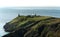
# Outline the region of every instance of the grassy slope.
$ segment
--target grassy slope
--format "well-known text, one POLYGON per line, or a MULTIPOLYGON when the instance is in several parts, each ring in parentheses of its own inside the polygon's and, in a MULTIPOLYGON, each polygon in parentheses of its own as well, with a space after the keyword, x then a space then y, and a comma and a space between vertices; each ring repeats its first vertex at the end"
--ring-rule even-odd
POLYGON ((24 33, 24 35, 23 35, 24 37, 32 37, 33 36, 33 37, 60 37, 60 18, 49 17, 49 16, 34 16, 32 17, 32 16, 20 16, 20 17, 17 17, 11 21, 7 24, 4 27, 7 32, 12 32, 13 34, 8 34, 8 35, 12 35, 13 36, 14 33, 16 33, 16 31, 19 31, 19 29, 25 29, 27 31, 24 33), (7 27, 8 25, 9 27, 7 27), (15 32, 13 33, 13 32, 15 32))

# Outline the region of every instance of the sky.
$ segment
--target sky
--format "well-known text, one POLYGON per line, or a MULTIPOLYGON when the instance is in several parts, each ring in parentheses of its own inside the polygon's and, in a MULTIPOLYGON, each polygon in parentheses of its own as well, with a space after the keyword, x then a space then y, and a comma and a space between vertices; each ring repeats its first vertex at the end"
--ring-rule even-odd
POLYGON ((0 8, 3 7, 60 7, 60 0, 0 0, 0 8))

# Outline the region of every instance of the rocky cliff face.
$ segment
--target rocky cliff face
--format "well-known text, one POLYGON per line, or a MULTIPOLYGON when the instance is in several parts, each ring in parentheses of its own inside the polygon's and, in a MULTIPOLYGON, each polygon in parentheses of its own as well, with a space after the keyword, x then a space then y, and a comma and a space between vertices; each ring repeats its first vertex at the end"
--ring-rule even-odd
POLYGON ((11 32, 9 34, 2 36, 5 37, 60 37, 60 18, 57 18, 45 16, 19 16, 17 17, 11 21, 7 23, 6 24, 4 27, 4 28, 6 32, 11 32))

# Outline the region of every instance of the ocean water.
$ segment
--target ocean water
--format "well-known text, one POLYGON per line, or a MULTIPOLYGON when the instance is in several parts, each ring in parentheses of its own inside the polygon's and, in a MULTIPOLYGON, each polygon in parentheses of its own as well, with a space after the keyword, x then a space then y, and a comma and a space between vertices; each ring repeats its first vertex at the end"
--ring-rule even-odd
POLYGON ((23 15, 30 15, 34 14, 44 16, 49 16, 56 17, 60 18, 60 8, 0 8, 0 37, 1 37, 9 32, 5 32, 3 27, 6 23, 10 21, 16 17, 17 17, 18 14, 23 15))

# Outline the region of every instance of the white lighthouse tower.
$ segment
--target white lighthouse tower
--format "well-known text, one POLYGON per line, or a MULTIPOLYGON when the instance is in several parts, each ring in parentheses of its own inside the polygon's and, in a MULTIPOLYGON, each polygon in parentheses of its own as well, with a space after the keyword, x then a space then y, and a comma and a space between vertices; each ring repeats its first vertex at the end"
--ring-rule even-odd
POLYGON ((32 16, 36 16, 36 12, 35 14, 33 11, 32 16))

